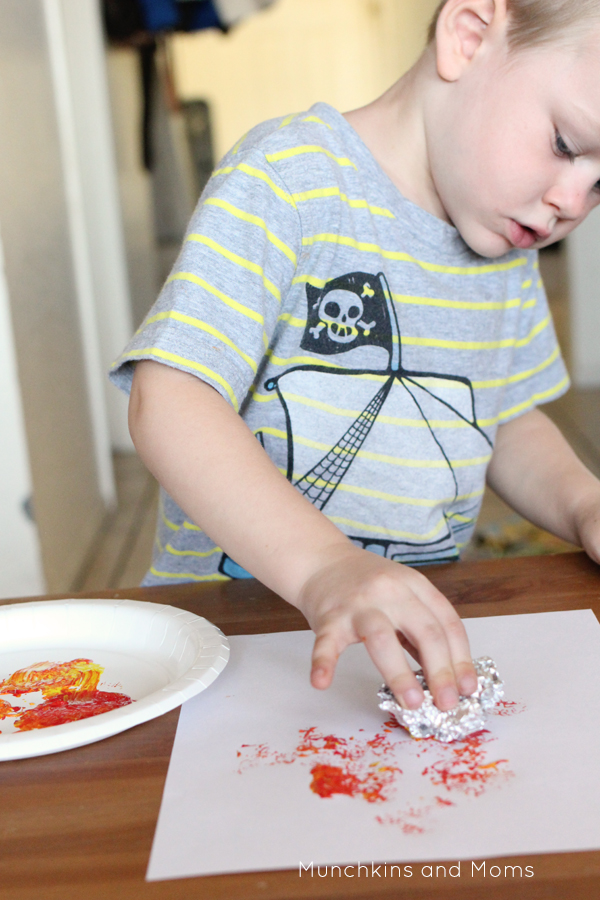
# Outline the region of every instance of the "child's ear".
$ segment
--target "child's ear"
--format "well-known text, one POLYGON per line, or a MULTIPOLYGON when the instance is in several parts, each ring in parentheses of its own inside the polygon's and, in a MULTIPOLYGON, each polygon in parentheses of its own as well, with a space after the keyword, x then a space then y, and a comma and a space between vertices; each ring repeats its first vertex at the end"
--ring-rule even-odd
POLYGON ((478 51, 490 26, 499 26, 507 18, 506 0, 448 0, 439 17, 436 30, 436 51, 438 74, 444 80, 450 82, 458 80, 478 51))

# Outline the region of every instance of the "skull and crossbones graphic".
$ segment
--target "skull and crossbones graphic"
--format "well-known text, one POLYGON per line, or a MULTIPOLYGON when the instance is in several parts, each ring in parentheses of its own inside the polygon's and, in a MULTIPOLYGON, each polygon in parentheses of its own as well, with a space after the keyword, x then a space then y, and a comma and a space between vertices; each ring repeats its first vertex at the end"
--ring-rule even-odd
POLYGON ((328 293, 321 299, 319 309, 319 325, 309 329, 314 338, 318 339, 322 330, 326 328, 329 338, 333 341, 340 343, 351 343, 357 336, 359 327, 363 329, 364 335, 368 337, 370 331, 375 325, 375 321, 368 323, 363 321, 364 307, 362 299, 356 293, 340 289, 336 289, 328 293))

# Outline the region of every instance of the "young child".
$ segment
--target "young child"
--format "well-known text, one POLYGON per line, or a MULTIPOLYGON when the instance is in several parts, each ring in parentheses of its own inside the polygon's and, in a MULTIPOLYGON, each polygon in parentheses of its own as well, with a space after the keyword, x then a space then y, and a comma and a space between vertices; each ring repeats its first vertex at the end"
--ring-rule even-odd
POLYGON ((464 626, 445 597, 411 565, 455 559, 472 533, 486 481, 519 513, 600 558, 600 486, 537 406, 564 393, 568 385, 539 276, 536 250, 564 237, 600 202, 600 0, 447 0, 439 9, 428 46, 414 68, 373 104, 343 115, 321 102, 307 112, 262 124, 245 136, 220 163, 199 202, 179 259, 152 312, 114 367, 113 380, 131 393, 130 426, 137 449, 163 487, 157 547, 146 585, 255 576, 303 612, 316 634, 310 680, 319 689, 330 685, 338 656, 350 643, 362 641, 401 704, 417 708, 423 697, 401 645, 420 659, 439 708, 449 709, 477 687, 464 626))

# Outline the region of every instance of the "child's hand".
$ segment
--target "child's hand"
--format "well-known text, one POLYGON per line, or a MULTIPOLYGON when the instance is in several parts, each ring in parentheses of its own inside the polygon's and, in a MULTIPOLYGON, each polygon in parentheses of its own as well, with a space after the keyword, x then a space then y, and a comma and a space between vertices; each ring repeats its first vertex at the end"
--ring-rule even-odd
POLYGON ((575 529, 577 533, 577 543, 583 548, 593 561, 600 564, 600 485, 596 485, 588 490, 586 496, 576 509, 575 514, 575 529))
POLYGON ((319 570, 305 583, 297 602, 316 635, 313 653, 311 679, 313 686, 323 689, 330 686, 338 657, 348 645, 362 641, 378 669, 400 703, 406 708, 417 709, 423 701, 423 693, 403 651, 403 644, 424 668, 428 684, 439 710, 449 710, 457 704, 460 694, 468 695, 478 688, 464 625, 448 600, 419 572, 348 544, 334 549, 334 561, 319 570))
POLYGON ((206 533, 238 563, 303 612, 316 634, 311 681, 315 687, 325 688, 331 683, 338 655, 350 644, 363 641, 389 687, 407 708, 418 708, 424 694, 409 666, 401 642, 420 660, 439 709, 453 708, 460 694, 471 694, 477 686, 464 627, 448 601, 422 574, 356 547, 279 472, 247 426, 215 390, 191 375, 148 360, 137 364, 130 403, 130 424, 138 452, 169 494, 206 533))

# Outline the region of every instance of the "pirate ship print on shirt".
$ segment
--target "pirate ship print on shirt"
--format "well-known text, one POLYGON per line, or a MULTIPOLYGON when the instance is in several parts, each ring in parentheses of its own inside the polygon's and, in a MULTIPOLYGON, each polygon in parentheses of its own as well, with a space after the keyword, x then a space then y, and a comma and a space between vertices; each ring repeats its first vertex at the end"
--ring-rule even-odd
MULTIPOLYGON (((354 272, 330 280, 321 288, 306 284, 308 311, 300 348, 315 355, 315 361, 295 365, 265 383, 265 390, 276 392, 285 416, 287 448, 287 479, 345 532, 355 544, 398 562, 440 562, 457 558, 462 533, 472 529, 481 501, 481 474, 473 471, 488 463, 493 445, 477 421, 472 381, 461 375, 404 369, 402 362, 402 340, 394 303, 385 275, 354 272), (307 435, 308 409, 310 413, 310 431, 307 435)), ((219 571, 237 578, 248 575, 224 555, 219 571)))

